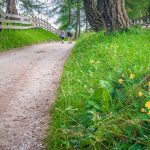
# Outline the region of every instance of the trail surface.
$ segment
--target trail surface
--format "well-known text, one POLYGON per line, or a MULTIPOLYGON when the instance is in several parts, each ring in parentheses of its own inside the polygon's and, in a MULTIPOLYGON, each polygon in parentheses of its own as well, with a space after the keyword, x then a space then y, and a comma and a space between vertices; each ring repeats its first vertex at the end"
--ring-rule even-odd
POLYGON ((70 51, 74 44, 62 44, 59 42, 53 42, 55 43, 50 43, 35 45, 3 53, 0 53, 0 150, 39 150, 43 149, 42 143, 48 124, 49 114, 48 110, 54 99, 55 93, 63 67, 65 61, 70 51))

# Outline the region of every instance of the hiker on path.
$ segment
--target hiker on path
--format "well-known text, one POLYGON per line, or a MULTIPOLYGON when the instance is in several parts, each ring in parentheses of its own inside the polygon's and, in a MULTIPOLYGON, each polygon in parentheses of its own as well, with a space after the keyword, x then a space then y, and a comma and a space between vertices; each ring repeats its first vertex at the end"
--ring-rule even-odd
POLYGON ((64 39, 66 35, 65 32, 66 31, 61 31, 60 36, 62 40, 62 45, 64 43, 64 39))
POLYGON ((67 31, 68 43, 72 43, 73 31, 73 30, 72 26, 69 25, 67 29, 67 31))

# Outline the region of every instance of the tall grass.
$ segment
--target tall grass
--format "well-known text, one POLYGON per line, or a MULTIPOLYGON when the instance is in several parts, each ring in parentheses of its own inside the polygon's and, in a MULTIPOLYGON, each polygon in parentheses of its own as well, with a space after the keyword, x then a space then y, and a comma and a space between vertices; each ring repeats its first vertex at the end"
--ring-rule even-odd
POLYGON ((31 29, 32 30, 21 30, 23 31, 18 30, 14 31, 15 30, 10 30, 8 33, 8 30, 4 30, 1 32, 0 33, 0 52, 3 51, 5 51, 9 49, 14 48, 20 47, 33 44, 38 43, 50 41, 54 41, 59 39, 57 35, 54 35, 54 34, 44 30, 40 29, 35 30, 31 29))
POLYGON ((77 43, 71 55, 66 64, 58 92, 57 100, 51 112, 52 116, 47 140, 49 150, 70 150, 74 149, 93 150, 138 150, 149 150, 150 146, 150 93, 150 58, 149 60, 150 52, 150 31, 142 29, 131 29, 126 32, 115 33, 105 36, 104 33, 91 33, 83 35, 81 39, 77 43))

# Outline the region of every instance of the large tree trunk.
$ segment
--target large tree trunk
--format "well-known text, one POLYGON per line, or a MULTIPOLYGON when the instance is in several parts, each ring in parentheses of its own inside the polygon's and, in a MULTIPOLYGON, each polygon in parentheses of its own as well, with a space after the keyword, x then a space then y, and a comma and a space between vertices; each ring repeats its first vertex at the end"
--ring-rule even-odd
POLYGON ((14 14, 18 14, 18 12, 16 6, 16 0, 7 0, 7 6, 6 13, 14 14))
POLYGON ((129 25, 129 21, 128 16, 126 11, 125 6, 124 0, 99 0, 97 1, 102 1, 101 4, 100 10, 99 10, 101 14, 104 27, 108 33, 109 32, 112 31, 116 31, 123 28, 127 28, 129 25))
POLYGON ((93 30, 97 32, 98 31, 99 31, 102 26, 102 21, 101 16, 96 7, 94 0, 83 0, 84 4, 85 11, 87 19, 89 23, 93 30))
POLYGON ((97 0, 97 9, 101 14, 101 12, 103 5, 103 0, 97 0))

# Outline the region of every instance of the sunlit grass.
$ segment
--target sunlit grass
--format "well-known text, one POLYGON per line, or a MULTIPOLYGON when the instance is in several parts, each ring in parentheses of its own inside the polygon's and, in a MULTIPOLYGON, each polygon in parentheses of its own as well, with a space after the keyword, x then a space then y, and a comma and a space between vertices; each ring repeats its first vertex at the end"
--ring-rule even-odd
POLYGON ((150 146, 150 118, 149 114, 150 112, 149 103, 150 97, 149 93, 150 87, 150 58, 149 60, 150 52, 150 31, 142 29, 131 29, 126 32, 112 33, 106 36, 102 33, 91 33, 83 35, 81 39, 77 43, 71 55, 66 64, 58 92, 57 100, 52 110, 52 118, 47 140, 48 144, 50 150, 80 149, 89 150, 103 150, 107 149, 116 150, 128 150, 126 149, 135 150, 139 149, 142 150, 148 150, 150 146))

